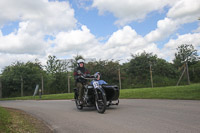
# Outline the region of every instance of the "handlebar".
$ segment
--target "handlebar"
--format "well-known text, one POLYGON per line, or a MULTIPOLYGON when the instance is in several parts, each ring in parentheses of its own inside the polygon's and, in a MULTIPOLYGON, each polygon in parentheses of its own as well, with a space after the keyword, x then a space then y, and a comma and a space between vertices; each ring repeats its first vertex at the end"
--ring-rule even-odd
POLYGON ((93 75, 86 75, 82 74, 81 76, 80 74, 80 77, 87 80, 91 80, 96 79, 93 75))

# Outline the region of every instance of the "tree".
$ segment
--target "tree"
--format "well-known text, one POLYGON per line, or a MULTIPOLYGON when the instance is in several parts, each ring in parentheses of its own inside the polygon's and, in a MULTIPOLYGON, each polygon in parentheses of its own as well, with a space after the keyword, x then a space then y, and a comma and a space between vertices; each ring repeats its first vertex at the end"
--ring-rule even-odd
POLYGON ((178 45, 177 52, 176 54, 175 52, 175 59, 173 61, 174 64, 177 68, 183 65, 184 61, 185 62, 192 64, 199 60, 198 53, 197 55, 197 50, 195 49, 194 48, 192 44, 188 45, 190 44, 183 44, 179 46, 178 45))
POLYGON ((112 61, 104 60, 100 60, 95 62, 90 62, 87 64, 85 64, 87 69, 89 70, 91 74, 93 74, 97 72, 100 72, 102 76, 103 79, 110 84, 118 84, 119 80, 118 82, 118 76, 119 62, 117 61, 110 60, 112 61))
POLYGON ((153 66, 156 63, 157 55, 153 55, 152 53, 147 53, 144 51, 143 53, 134 55, 132 53, 132 59, 130 61, 128 73, 130 73, 131 78, 132 77, 136 77, 138 79, 135 81, 145 84, 145 82, 149 80, 149 76, 150 62, 153 66))
POLYGON ((2 86, 1 77, 1 73, 0 75, 0 98, 2 98, 2 86))
POLYGON ((46 84, 47 88, 47 93, 59 93, 66 92, 67 88, 67 69, 66 69, 69 63, 67 62, 62 61, 56 58, 58 57, 49 55, 48 57, 47 64, 46 63, 45 68, 47 72, 47 80, 46 84))
POLYGON ((171 78, 177 78, 177 72, 173 64, 168 62, 167 61, 163 59, 158 58, 157 57, 156 62, 154 66, 154 74, 160 76, 171 78))
POLYGON ((40 84, 41 74, 42 73, 44 72, 40 63, 38 62, 32 63, 34 62, 29 62, 25 63, 21 62, 16 62, 11 65, 4 68, 2 75, 3 93, 3 97, 16 96, 20 96, 20 93, 24 94, 25 95, 32 95, 36 84, 40 84), (22 91, 21 89, 21 85, 23 85, 23 89, 22 91), (23 80, 23 84, 22 82, 23 80), (23 93, 22 92, 23 90, 23 93))
POLYGON ((183 44, 177 48, 177 53, 175 53, 175 59, 173 60, 174 64, 177 68, 183 66, 184 66, 184 70, 181 75, 177 83, 177 86, 181 80, 182 77, 183 75, 185 71, 187 75, 187 80, 189 85, 190 83, 189 69, 188 66, 196 63, 199 59, 197 52, 196 48, 195 50, 192 44, 188 45, 190 44, 183 44))
POLYGON ((192 82, 199 83, 200 81, 200 61, 199 61, 195 64, 190 66, 189 70, 191 79, 192 82))
POLYGON ((136 87, 147 87, 151 86, 151 75, 152 73, 154 87, 155 86, 162 86, 171 85, 175 84, 174 79, 178 78, 177 77, 176 74, 176 70, 173 65, 174 64, 169 63, 165 60, 157 57, 157 55, 155 55, 152 53, 147 53, 144 51, 143 53, 134 55, 132 53, 132 58, 130 61, 130 62, 123 64, 122 68, 125 69, 126 72, 128 76, 126 77, 127 79, 126 84, 130 84, 129 85, 131 88, 136 87))
POLYGON ((60 72, 64 71, 63 68, 64 68, 64 64, 58 59, 56 58, 58 57, 49 55, 48 58, 46 66, 45 64, 45 68, 47 72, 47 73, 54 74, 58 72, 60 72))

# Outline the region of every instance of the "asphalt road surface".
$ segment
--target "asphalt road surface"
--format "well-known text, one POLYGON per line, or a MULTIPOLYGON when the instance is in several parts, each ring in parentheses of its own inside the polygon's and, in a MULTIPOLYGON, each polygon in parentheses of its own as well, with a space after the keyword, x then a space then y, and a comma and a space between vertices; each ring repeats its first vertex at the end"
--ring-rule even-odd
POLYGON ((93 108, 85 108, 81 111, 77 110, 74 101, 70 100, 50 100, 34 101, 30 100, 26 101, 0 101, 0 106, 9 107, 18 109, 23 110, 28 113, 46 122, 51 128, 53 132, 64 133, 124 133, 200 133, 200 101, 186 100, 155 100, 135 99, 129 100, 121 99, 119 106, 113 106, 108 108, 104 114, 100 114, 93 108))

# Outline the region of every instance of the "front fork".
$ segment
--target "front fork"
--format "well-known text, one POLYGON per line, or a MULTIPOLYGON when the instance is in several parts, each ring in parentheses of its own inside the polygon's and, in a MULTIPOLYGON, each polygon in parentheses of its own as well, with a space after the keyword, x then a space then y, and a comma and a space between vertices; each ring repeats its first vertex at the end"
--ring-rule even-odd
POLYGON ((98 88, 95 88, 94 90, 95 96, 95 100, 98 100, 99 99, 98 90, 103 94, 101 95, 105 95, 105 92, 102 87, 98 88))

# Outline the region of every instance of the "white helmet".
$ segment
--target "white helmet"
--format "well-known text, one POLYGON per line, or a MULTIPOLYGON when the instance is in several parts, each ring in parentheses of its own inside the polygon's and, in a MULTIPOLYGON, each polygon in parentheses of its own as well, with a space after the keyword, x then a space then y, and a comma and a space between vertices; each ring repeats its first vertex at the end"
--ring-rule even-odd
POLYGON ((77 62, 78 64, 86 62, 82 59, 79 59, 77 62))

